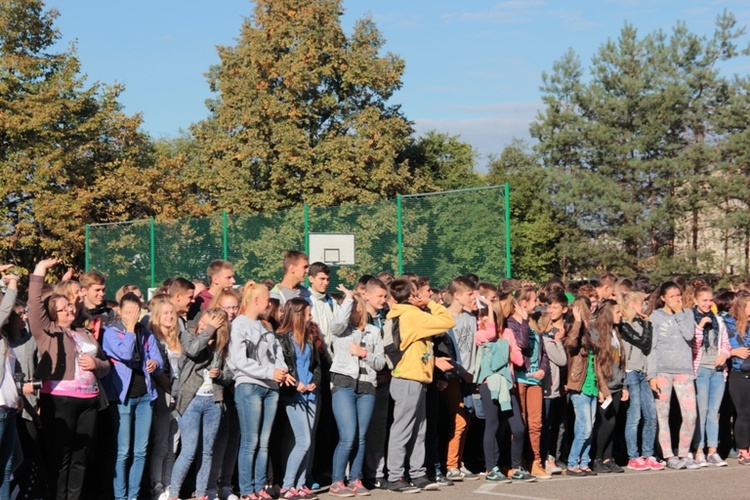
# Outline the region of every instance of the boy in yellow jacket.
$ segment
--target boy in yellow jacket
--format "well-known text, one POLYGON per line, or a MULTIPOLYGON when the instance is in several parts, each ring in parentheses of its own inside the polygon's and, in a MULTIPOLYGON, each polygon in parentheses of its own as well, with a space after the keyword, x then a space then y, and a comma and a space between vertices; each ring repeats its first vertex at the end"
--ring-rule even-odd
POLYGON ((424 464, 426 424, 426 385, 432 381, 434 367, 437 361, 439 369, 446 371, 452 368, 448 358, 434 359, 431 337, 442 334, 455 326, 455 321, 446 308, 434 302, 418 298, 414 284, 407 278, 398 278, 390 285, 390 293, 396 303, 387 315, 388 320, 399 319, 400 350, 404 353, 392 372, 390 394, 394 401, 394 420, 391 427, 388 450, 389 490, 400 492, 410 492, 417 488, 424 490, 437 489, 437 485, 427 478, 424 464), (411 484, 404 480, 404 464, 409 460, 411 484), (430 312, 421 310, 425 305, 430 312))

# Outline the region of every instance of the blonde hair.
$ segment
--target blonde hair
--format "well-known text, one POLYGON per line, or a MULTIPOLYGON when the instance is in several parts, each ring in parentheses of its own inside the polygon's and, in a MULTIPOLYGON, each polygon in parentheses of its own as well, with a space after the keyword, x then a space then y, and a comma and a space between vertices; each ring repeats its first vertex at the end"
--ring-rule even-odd
POLYGON ((70 301, 68 302, 74 303, 76 298, 71 289, 72 289, 74 285, 78 285, 80 290, 81 286, 77 281, 73 280, 65 280, 67 281, 62 281, 55 286, 54 291, 55 294, 63 295, 65 297, 70 301))
POLYGON ((636 314, 631 308, 630 306, 638 301, 645 302, 646 298, 646 294, 635 291, 630 291, 617 298, 620 307, 622 318, 627 322, 632 322, 636 314))
POLYGON ((238 315, 245 314, 250 307, 254 299, 262 293, 268 294, 269 292, 268 288, 264 285, 260 284, 256 284, 252 282, 248 282, 244 288, 240 309, 238 315))
POLYGON ((182 352, 182 347, 179 340, 178 323, 178 318, 176 308, 166 296, 154 297, 150 303, 151 313, 149 324, 149 330, 160 340, 164 341, 169 349, 176 352, 182 352), (167 331, 166 335, 164 334, 161 323, 161 315, 165 307, 171 307, 174 311, 174 324, 167 331))
POLYGON ((128 293, 136 291, 136 290, 140 290, 139 286, 130 284, 132 285, 124 285, 118 289, 115 295, 115 301, 119 304, 123 296, 128 293))

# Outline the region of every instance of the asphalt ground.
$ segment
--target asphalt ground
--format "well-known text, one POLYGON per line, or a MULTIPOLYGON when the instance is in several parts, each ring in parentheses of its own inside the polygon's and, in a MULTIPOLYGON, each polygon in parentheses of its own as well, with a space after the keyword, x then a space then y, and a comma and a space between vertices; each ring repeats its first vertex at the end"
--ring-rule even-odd
MULTIPOLYGON (((483 477, 477 480, 458 482, 453 486, 442 488, 438 491, 425 491, 414 494, 395 493, 382 490, 372 490, 372 499, 424 499, 448 500, 468 498, 485 499, 564 500, 568 499, 583 500, 605 499, 610 500, 634 500, 638 499, 657 500, 679 500, 750 499, 750 467, 738 465, 735 459, 728 459, 729 466, 677 471, 670 470, 637 472, 628 470, 621 474, 605 474, 582 478, 557 475, 551 479, 523 484, 499 484, 486 481, 483 477)), ((322 492, 319 498, 327 500, 337 498, 322 492)))

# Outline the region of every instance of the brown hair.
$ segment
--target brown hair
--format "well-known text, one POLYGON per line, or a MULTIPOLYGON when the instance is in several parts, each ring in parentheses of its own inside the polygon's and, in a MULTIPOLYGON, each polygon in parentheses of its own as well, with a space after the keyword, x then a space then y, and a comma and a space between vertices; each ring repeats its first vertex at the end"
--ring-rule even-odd
POLYGON ((293 250, 289 250, 284 254, 283 263, 283 272, 287 273, 289 269, 292 265, 296 265, 300 260, 304 260, 309 261, 308 257, 305 253, 298 251, 293 250))
POLYGON ((313 342, 309 335, 310 331, 307 327, 306 311, 310 309, 310 305, 304 298, 295 297, 285 303, 283 314, 280 324, 277 330, 277 334, 286 334, 291 332, 295 341, 299 346, 301 351, 304 352, 306 345, 313 342))
POLYGON ((208 307, 213 308, 220 307, 220 302, 224 299, 228 297, 234 298, 239 305, 241 298, 236 291, 230 288, 220 290, 212 299, 208 307))
MULTIPOLYGON (((618 306, 617 302, 611 299, 603 301, 597 310, 597 316, 594 325, 598 335, 595 362, 604 378, 608 379, 612 377, 613 372, 612 367, 614 360, 612 349, 612 341, 613 329, 619 343, 621 350, 623 345, 619 332, 615 327, 613 316, 615 310, 618 306)), ((625 356, 620 356, 619 363, 621 371, 625 369, 625 356)))
POLYGON ((233 265, 229 262, 225 260, 217 259, 210 263, 207 269, 207 276, 210 283, 212 278, 220 272, 224 270, 233 270, 233 265))
POLYGON ((731 316, 735 319, 736 329, 737 333, 742 337, 746 336, 748 325, 747 316, 745 312, 748 302, 750 302, 750 295, 738 294, 730 310, 731 316))
POLYGON ((124 285, 118 289, 115 295, 115 301, 119 304, 122 298, 125 294, 133 292, 141 289, 136 285, 124 285))
POLYGON ((84 273, 80 275, 79 280, 80 286, 83 288, 87 288, 92 285, 105 285, 106 281, 104 275, 96 271, 90 271, 84 273))
POLYGON ((202 317, 211 318, 219 318, 223 319, 223 323, 221 327, 216 330, 216 335, 215 352, 219 352, 225 360, 228 353, 228 346, 230 338, 230 326, 227 313, 222 308, 211 308, 206 310, 202 317))

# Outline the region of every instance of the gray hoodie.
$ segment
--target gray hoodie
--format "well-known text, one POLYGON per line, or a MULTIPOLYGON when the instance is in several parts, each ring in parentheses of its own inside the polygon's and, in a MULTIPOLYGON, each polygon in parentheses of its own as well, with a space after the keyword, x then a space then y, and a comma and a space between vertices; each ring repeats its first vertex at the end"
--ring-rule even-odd
POLYGON ((648 358, 648 378, 655 378, 658 373, 694 375, 691 343, 695 332, 695 324, 693 310, 684 308, 681 312, 674 314, 668 314, 662 308, 651 313, 650 320, 653 326, 652 350, 648 358))
POLYGON ((281 348, 275 334, 270 330, 259 320, 254 320, 245 315, 239 315, 232 321, 227 367, 234 374, 235 386, 245 383, 255 384, 275 390, 279 389, 278 383, 273 380, 274 369, 287 369, 281 348))

